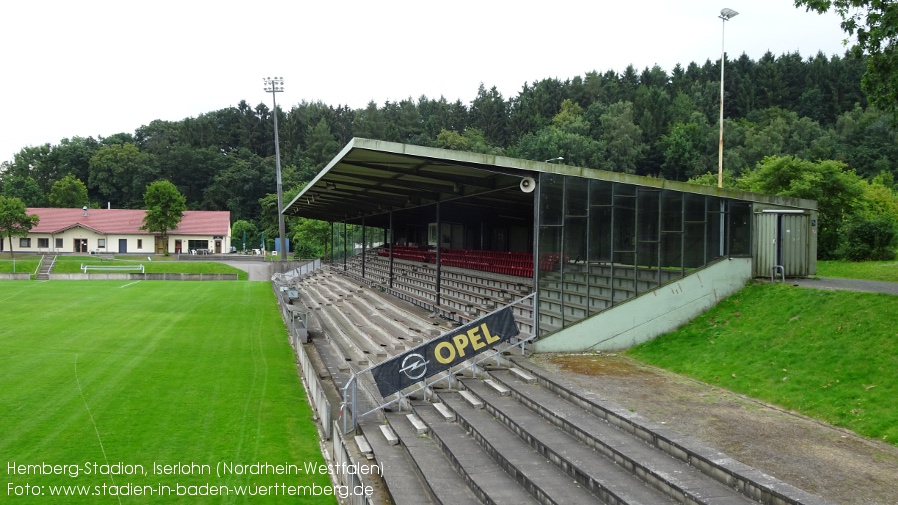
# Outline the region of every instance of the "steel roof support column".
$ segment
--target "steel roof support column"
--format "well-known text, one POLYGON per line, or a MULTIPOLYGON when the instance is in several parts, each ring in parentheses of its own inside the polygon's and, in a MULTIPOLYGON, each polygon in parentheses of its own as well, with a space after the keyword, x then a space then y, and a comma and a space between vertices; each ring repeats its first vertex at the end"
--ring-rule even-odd
POLYGON ((436 227, 437 231, 436 250, 436 255, 435 259, 436 263, 436 287, 435 285, 436 292, 435 303, 437 307, 441 304, 441 299, 440 295, 441 289, 441 256, 440 252, 441 248, 442 231, 441 212, 441 206, 440 202, 436 202, 436 227))
MULTIPOLYGON (((539 334, 539 283, 538 284, 540 262, 539 257, 540 252, 539 247, 539 239, 541 227, 540 214, 540 202, 541 184, 539 184, 539 174, 536 174, 536 189, 532 192, 533 198, 533 246, 533 274, 531 280, 533 286, 532 315, 532 335, 538 338, 539 334)), ((525 352, 525 345, 521 344, 522 354, 525 352)))
POLYGON ((361 275, 363 279, 365 278, 366 248, 367 244, 367 240, 366 233, 367 229, 365 223, 365 219, 366 218, 362 217, 362 243, 361 254, 362 258, 361 265, 361 275))
POLYGON ((394 267, 393 258, 393 244, 394 240, 393 221, 393 213, 392 209, 389 213, 389 227, 390 239, 388 245, 387 244, 389 255, 389 267, 388 273, 389 277, 388 282, 389 288, 392 289, 393 287, 394 274, 393 265, 394 267))

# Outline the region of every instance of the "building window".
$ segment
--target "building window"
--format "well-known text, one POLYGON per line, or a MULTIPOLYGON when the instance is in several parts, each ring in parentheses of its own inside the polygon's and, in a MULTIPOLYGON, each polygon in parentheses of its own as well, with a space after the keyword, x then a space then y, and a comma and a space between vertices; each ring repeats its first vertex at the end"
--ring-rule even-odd
POLYGON ((20 238, 20 242, 19 247, 22 248, 30 248, 31 246, 31 238, 20 238))
POLYGON ((142 239, 137 239, 137 249, 142 249, 142 239))
POLYGON ((55 246, 57 249, 61 249, 63 246, 63 239, 61 238, 56 238, 55 241, 55 246))
POLYGON ((105 239, 98 239, 98 248, 104 248, 106 247, 106 243, 105 239))
POLYGON ((209 240, 188 240, 188 249, 193 250, 200 250, 207 251, 209 248, 209 240))
POLYGON ((49 248, 49 238, 37 238, 38 248, 49 248))

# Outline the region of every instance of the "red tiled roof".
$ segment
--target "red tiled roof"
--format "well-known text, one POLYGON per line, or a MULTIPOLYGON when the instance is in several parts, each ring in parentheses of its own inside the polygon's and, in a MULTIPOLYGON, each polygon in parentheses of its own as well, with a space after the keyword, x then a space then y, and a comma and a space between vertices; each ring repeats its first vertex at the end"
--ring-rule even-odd
MULTIPOLYGON (((89 209, 86 217, 82 209, 74 208, 28 208, 26 213, 39 215, 41 221, 31 229, 31 233, 59 233, 69 228, 80 226, 93 230, 101 234, 137 234, 148 235, 147 230, 140 230, 146 213, 146 210, 116 209, 89 209)), ((192 235, 228 235, 230 227, 230 213, 226 211, 186 211, 177 229, 169 234, 192 235)))

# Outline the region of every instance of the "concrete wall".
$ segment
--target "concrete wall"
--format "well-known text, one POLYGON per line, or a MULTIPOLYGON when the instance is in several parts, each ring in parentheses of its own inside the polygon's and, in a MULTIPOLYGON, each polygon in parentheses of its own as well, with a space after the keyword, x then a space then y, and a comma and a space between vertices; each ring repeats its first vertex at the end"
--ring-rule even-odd
POLYGON ((0 280, 30 280, 30 273, 0 273, 0 280))
POLYGON ((206 274, 152 273, 148 274, 134 273, 61 273, 59 274, 50 274, 50 280, 181 280, 185 281, 192 280, 212 281, 213 280, 238 280, 238 274, 206 274))
POLYGON ((707 310, 718 302, 741 289, 752 276, 752 258, 730 258, 716 263, 684 278, 663 286, 555 333, 536 341, 533 348, 537 352, 615 351, 628 348, 674 330, 707 310))

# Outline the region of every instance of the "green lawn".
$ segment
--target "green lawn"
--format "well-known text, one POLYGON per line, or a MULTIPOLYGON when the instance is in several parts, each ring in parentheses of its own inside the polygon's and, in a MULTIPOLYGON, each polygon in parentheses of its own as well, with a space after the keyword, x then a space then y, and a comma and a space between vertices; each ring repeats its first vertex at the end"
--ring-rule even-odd
POLYGON ((892 295, 820 290, 795 287, 788 284, 753 283, 678 330, 629 350, 628 356, 709 383, 793 410, 864 435, 898 445, 898 346, 898 297, 892 295))
POLYGON ((34 275, 39 263, 39 259, 31 255, 15 256, 11 259, 8 253, 3 253, 0 257, 0 273, 28 273, 34 275))
POLYGON ((823 277, 847 278, 879 281, 898 282, 898 261, 881 261, 859 262, 835 261, 818 261, 818 276, 823 277))
MULTIPOLYGON (((64 282, 0 282, 0 452, 7 463, 7 502, 21 503, 335 503, 334 498, 304 497, 174 496, 179 486, 268 486, 329 485, 328 475, 215 475, 222 463, 288 465, 323 464, 317 434, 269 282, 162 282, 68 281, 64 282), (110 496, 82 498, 48 496, 51 485, 88 486, 89 491, 120 489, 130 486, 171 487, 171 496, 110 496), (209 465, 212 475, 154 475, 154 465, 209 465), (10 475, 9 465, 40 465, 45 463, 63 469, 60 475, 10 475), (95 463, 117 472, 117 465, 142 465, 145 472, 132 475, 86 472, 95 463), (14 496, 27 485, 38 486, 44 497, 14 496)), ((282 492, 287 488, 271 487, 269 493, 282 492)))

